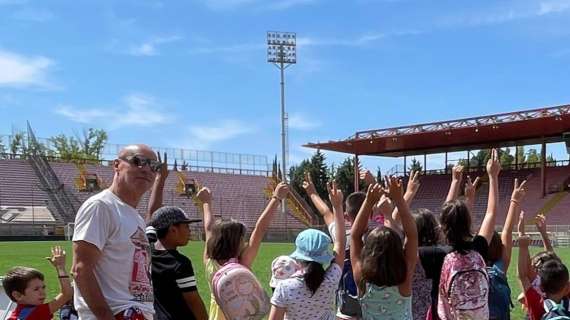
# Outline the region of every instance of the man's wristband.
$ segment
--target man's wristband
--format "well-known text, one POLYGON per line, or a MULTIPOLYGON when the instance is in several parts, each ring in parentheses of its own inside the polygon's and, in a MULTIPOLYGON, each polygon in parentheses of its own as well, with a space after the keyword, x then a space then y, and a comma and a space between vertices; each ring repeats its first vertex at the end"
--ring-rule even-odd
POLYGON ((520 206, 520 202, 519 201, 515 199, 511 199, 510 201, 514 203, 519 206, 520 206))

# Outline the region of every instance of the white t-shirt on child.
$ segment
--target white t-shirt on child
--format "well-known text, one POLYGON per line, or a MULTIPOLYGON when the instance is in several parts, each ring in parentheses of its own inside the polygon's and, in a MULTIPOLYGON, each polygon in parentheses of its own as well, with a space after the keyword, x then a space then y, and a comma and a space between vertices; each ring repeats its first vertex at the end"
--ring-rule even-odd
POLYGON ((295 276, 289 279, 281 281, 277 286, 271 299, 271 303, 278 307, 286 309, 285 320, 293 320, 297 319, 312 320, 335 320, 335 303, 336 293, 342 272, 341 266, 333 262, 325 274, 325 279, 317 290, 314 295, 310 291, 305 284, 302 276, 298 277, 295 276))
MULTIPOLYGON (((328 225, 327 228, 329 232, 329 234, 334 244, 335 240, 336 234, 336 222, 333 221, 333 222, 328 225)), ((345 244, 345 250, 348 250, 350 247, 350 227, 347 228, 344 224, 342 227, 345 228, 346 241, 345 244)))
MULTIPOLYGON (((101 254, 94 271, 95 276, 107 303, 114 314, 118 313, 131 307, 135 307, 146 313, 154 313, 153 304, 153 292, 150 275, 150 267, 151 257, 149 243, 145 234, 145 224, 144 220, 136 209, 125 203, 109 190, 105 190, 83 202, 76 216, 73 241, 84 241, 94 245, 100 250, 101 254)), ((88 307, 81 293, 74 283, 74 304, 82 320, 97 319, 88 307)))

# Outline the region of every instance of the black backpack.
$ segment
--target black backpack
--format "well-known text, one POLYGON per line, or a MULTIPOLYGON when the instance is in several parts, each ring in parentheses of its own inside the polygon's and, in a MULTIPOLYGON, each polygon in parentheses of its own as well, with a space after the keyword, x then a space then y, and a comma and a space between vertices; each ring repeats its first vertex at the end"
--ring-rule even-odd
POLYGON ((344 315, 354 317, 361 317, 361 309, 356 284, 353 277, 352 266, 350 258, 350 250, 346 250, 342 274, 337 292, 337 300, 336 302, 340 312, 344 315))
POLYGON ((541 320, 570 320, 570 301, 567 299, 563 299, 560 304, 558 304, 552 300, 548 299, 544 299, 544 308, 546 312, 543 316, 541 320))

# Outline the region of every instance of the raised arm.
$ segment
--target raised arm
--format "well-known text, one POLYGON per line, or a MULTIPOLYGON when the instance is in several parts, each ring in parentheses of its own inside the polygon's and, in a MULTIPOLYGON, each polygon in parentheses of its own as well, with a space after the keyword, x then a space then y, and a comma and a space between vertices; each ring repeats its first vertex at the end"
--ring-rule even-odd
MULTIPOLYGON (((404 194, 404 199, 409 208, 412 202, 416 195, 421 185, 419 179, 420 171, 410 171, 410 177, 407 184, 406 190, 404 194)), ((394 226, 397 230, 401 230, 401 224, 399 214, 399 210, 396 205, 392 213, 392 219, 394 222, 393 228, 394 226)))
POLYGON ((498 154, 497 149, 492 149, 490 158, 487 163, 487 171, 489 178, 489 192, 487 210, 479 231, 479 235, 483 236, 489 244, 493 236, 496 218, 496 214, 498 205, 498 178, 501 168, 501 166, 498 154))
POLYGON ((274 217, 276 209, 282 201, 286 199, 289 189, 288 185, 282 182, 277 185, 269 202, 256 223, 256 225, 251 235, 247 246, 240 257, 240 263, 246 267, 250 268, 259 250, 262 240, 270 225, 274 217))
POLYGON ((215 221, 213 216, 211 207, 212 203, 212 196, 211 192, 208 188, 204 187, 199 190, 196 196, 200 201, 202 205, 203 217, 203 221, 205 238, 205 242, 203 254, 203 260, 205 264, 208 260, 207 249, 207 244, 212 235, 212 231, 214 227, 215 221))
POLYGON ((535 217, 535 224, 540 234, 543 241, 544 251, 554 252, 551 242, 548 235, 547 230, 546 217, 540 214, 535 217))
POLYGON ((369 170, 361 170, 359 174, 360 180, 364 181, 367 186, 374 184, 377 182, 375 177, 373 175, 369 170))
POLYGON ((55 299, 49 302, 50 313, 54 313, 62 307, 66 303, 72 299, 73 295, 73 290, 70 282, 70 278, 66 271, 65 263, 66 255, 64 250, 61 247, 57 246, 51 249, 52 255, 47 258, 50 262, 55 268, 57 272, 60 285, 61 292, 57 295, 55 299))
POLYGON ((164 188, 169 172, 167 164, 167 155, 168 154, 164 153, 164 161, 161 161, 161 157, 160 152, 157 152, 157 158, 160 165, 160 170, 157 172, 154 183, 152 187, 148 205, 148 210, 145 216, 145 220, 147 224, 150 222, 153 213, 162 206, 163 202, 163 192, 164 188))
MULTIPOLYGON (((362 237, 366 233, 372 209, 375 204, 380 198, 383 193, 382 188, 380 184, 373 184, 368 187, 365 200, 361 206, 356 218, 352 225, 351 232, 350 253, 350 257, 355 283, 360 284, 362 279, 361 270, 361 263, 360 259, 362 250, 364 245, 362 237)), ((359 285, 359 292, 362 293, 363 288, 359 285)))
POLYGON ((335 262, 342 267, 344 264, 345 253, 346 239, 346 233, 344 225, 344 214, 342 204, 344 199, 342 191, 338 189, 335 180, 331 183, 327 184, 327 188, 329 195, 330 200, 333 207, 334 217, 334 221, 336 226, 335 230, 335 234, 333 240, 333 250, 335 258, 335 262))
POLYGON ((503 245, 502 256, 503 266, 505 274, 508 270, 510 263, 512 251, 512 234, 515 223, 520 214, 521 210, 520 204, 524 198, 526 191, 525 185, 527 181, 524 181, 519 185, 518 179, 515 179, 514 186, 506 219, 503 228, 501 235, 501 241, 503 245))
POLYGON ((327 226, 331 224, 334 220, 334 216, 327 204, 323 201, 317 192, 309 172, 305 172, 304 180, 302 186, 306 192, 314 206, 315 206, 317 210, 323 217, 324 221, 327 226))
POLYGON ((445 202, 447 202, 455 200, 458 198, 462 180, 463 176, 464 167, 461 165, 457 165, 452 168, 452 181, 445 202))
POLYGON ((402 182, 395 177, 391 177, 389 187, 389 196, 395 204, 400 212, 401 219, 403 230, 405 236, 404 245, 404 250, 407 272, 406 280, 399 286, 399 290, 402 295, 407 296, 412 295, 412 282, 418 255, 418 236, 415 221, 410 212, 408 205, 404 199, 403 194, 402 182))
POLYGON ((466 203, 470 211, 473 212, 476 198, 476 191, 480 182, 480 178, 476 177, 475 181, 473 183, 470 176, 467 176, 467 180, 465 186, 465 195, 466 203))
POLYGON ((531 287, 531 281, 529 277, 531 262, 528 246, 529 246, 531 240, 529 236, 525 234, 524 219, 524 212, 521 212, 518 225, 519 239, 518 238, 519 246, 518 271, 518 276, 521 287, 523 292, 526 292, 527 289, 531 287))

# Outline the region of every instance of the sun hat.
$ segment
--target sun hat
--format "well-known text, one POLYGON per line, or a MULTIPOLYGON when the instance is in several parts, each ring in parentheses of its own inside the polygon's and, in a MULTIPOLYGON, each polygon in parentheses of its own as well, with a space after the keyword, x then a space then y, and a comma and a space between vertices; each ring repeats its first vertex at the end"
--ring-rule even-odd
POLYGON ((296 246, 296 250, 290 255, 291 258, 304 261, 311 261, 319 263, 324 267, 329 265, 333 259, 333 255, 330 249, 330 245, 332 244, 331 238, 323 232, 315 229, 308 229, 298 234, 295 242, 296 246))
POLYGON ((301 269, 301 266, 292 258, 288 256, 284 255, 278 257, 274 259, 271 265, 271 270, 272 274, 269 285, 273 288, 276 288, 279 282, 286 279, 290 278, 294 274, 301 269))

